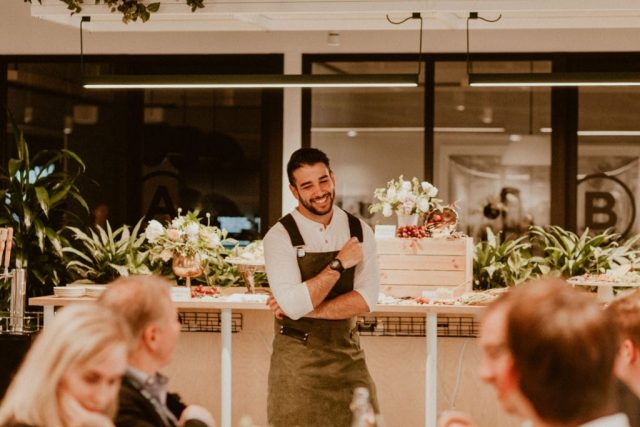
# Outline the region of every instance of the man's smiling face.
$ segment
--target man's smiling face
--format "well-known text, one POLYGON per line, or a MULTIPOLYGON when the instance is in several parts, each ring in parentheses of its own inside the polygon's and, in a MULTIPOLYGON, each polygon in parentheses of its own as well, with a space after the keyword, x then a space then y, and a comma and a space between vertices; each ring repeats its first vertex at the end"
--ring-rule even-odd
POLYGON ((323 216, 331 213, 335 197, 335 180, 333 174, 324 163, 316 163, 312 165, 304 165, 293 172, 294 184, 289 186, 294 196, 299 202, 299 207, 303 212, 305 211, 311 216, 323 216))

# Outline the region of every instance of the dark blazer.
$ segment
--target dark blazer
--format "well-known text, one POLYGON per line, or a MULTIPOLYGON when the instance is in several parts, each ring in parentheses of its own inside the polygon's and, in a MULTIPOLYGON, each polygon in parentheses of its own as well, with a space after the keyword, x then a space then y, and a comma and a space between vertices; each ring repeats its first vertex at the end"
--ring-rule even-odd
POLYGON ((640 427, 640 400, 621 380, 616 380, 616 392, 618 404, 618 410, 625 413, 629 419, 630 425, 632 427, 640 427))
MULTIPOLYGON (((115 421, 116 427, 161 427, 164 425, 162 419, 151 402, 143 396, 135 386, 134 387, 125 375, 123 378, 121 388, 119 394, 119 406, 115 421)), ((186 407, 177 394, 167 393, 167 406, 178 420, 181 414, 186 407)), ((198 420, 188 420, 184 425, 188 427, 206 427, 206 424, 198 420)))

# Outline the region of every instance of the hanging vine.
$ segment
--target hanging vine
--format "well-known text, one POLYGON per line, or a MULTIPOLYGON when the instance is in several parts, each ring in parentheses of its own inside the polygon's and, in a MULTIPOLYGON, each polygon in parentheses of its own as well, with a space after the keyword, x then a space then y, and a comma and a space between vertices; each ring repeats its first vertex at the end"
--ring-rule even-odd
MULTIPOLYGON (((154 2, 150 3, 143 0, 93 0, 96 5, 101 4, 110 9, 111 13, 122 13, 122 22, 126 23, 140 19, 143 22, 149 21, 151 13, 158 12, 161 6, 160 2, 154 2)), ((81 13, 82 7, 86 2, 83 0, 59 0, 67 5, 67 9, 71 10, 71 14, 81 13)), ((187 5, 191 7, 191 11, 194 12, 198 9, 204 7, 204 0, 183 0, 187 5)), ((25 2, 32 3, 32 0, 24 0, 25 2)), ((41 5, 43 0, 37 0, 41 5)))

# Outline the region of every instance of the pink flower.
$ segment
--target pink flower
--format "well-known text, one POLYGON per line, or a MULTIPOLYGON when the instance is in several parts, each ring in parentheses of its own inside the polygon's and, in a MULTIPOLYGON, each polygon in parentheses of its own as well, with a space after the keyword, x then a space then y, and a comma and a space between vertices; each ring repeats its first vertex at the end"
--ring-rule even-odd
POLYGON ((173 240, 177 240, 180 238, 181 234, 181 233, 179 230, 175 229, 168 229, 167 231, 167 235, 169 239, 173 240))

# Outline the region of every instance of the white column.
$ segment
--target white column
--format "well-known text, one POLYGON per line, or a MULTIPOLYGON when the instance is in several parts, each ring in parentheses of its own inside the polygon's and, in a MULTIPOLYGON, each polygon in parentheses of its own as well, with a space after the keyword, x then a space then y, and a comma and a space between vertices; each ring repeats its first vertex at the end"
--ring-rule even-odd
POLYGON ((436 427, 437 415, 437 325, 437 313, 429 311, 426 315, 425 325, 426 339, 426 355, 425 378, 425 427, 436 427))
POLYGON ((229 308, 221 309, 221 421, 220 423, 221 427, 231 427, 232 400, 231 398, 232 388, 231 384, 232 376, 232 338, 232 310, 229 308))
MULTIPOLYGON (((289 212, 298 204, 288 188, 289 185, 286 170, 286 165, 292 152, 301 147, 302 130, 301 119, 301 88, 285 88, 283 92, 283 165, 282 200, 282 215, 289 212)), ((288 50, 284 56, 284 70, 285 74, 301 74, 302 70, 302 55, 300 51, 296 50, 288 50)))

